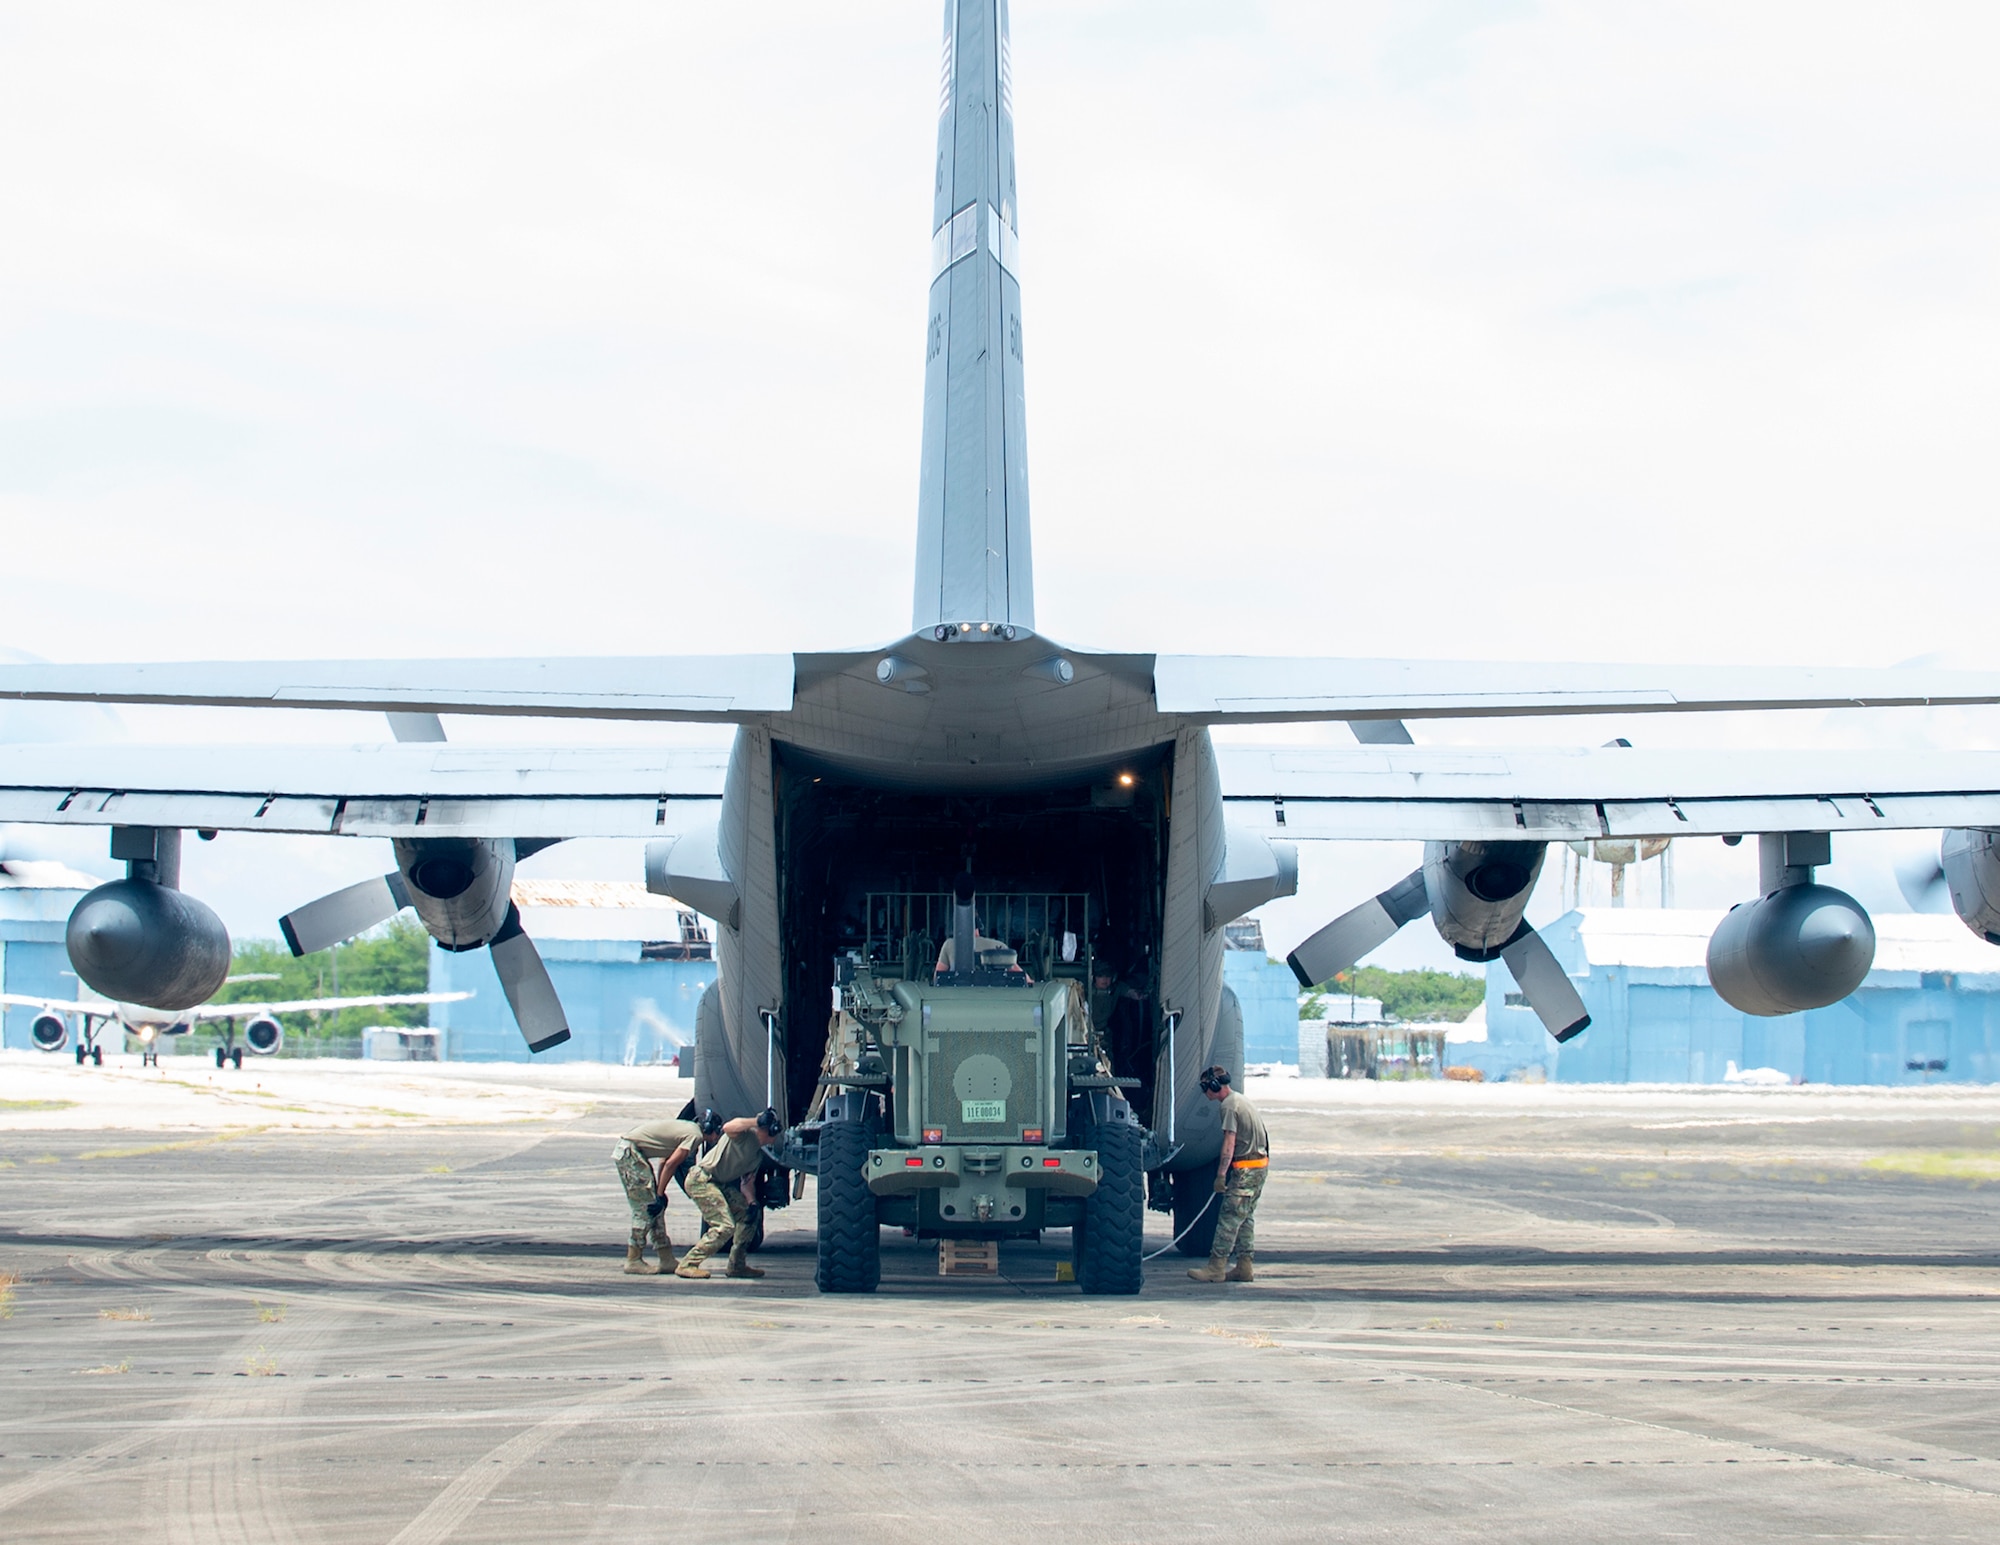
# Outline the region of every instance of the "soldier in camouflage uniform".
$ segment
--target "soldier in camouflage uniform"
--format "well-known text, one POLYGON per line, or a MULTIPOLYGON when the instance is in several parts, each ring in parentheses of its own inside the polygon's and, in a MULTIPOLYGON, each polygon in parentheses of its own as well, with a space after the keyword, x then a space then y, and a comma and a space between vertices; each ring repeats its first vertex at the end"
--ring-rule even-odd
POLYGON ((631 1209, 631 1230, 624 1270, 628 1274, 666 1274, 675 1271, 675 1261, 664 1218, 667 1184, 683 1164, 700 1153, 722 1124, 711 1110, 699 1121, 671 1117, 644 1123, 623 1134, 614 1148, 614 1163, 631 1209), (657 1240, 658 1266, 647 1263, 644 1254, 648 1242, 657 1240))
POLYGON ((1221 1209, 1208 1263, 1203 1267, 1191 1269, 1188 1276, 1200 1282, 1253 1282, 1254 1215, 1268 1172, 1269 1153, 1267 1129, 1254 1105, 1230 1087, 1230 1073, 1218 1064, 1200 1074, 1200 1085, 1206 1097, 1222 1106, 1223 1139, 1215 1186, 1221 1209), (1237 1257, 1234 1269, 1228 1265, 1233 1252, 1237 1257))
POLYGON ((767 1147, 776 1141, 783 1127, 774 1110, 768 1109, 757 1116, 732 1119, 721 1126, 721 1137, 687 1175, 686 1192, 699 1208, 707 1228, 699 1241, 686 1252, 674 1274, 703 1281, 711 1276, 702 1264, 726 1242, 731 1244, 726 1275, 733 1278, 761 1278, 765 1272, 748 1264, 747 1253, 756 1198, 756 1181, 767 1147))

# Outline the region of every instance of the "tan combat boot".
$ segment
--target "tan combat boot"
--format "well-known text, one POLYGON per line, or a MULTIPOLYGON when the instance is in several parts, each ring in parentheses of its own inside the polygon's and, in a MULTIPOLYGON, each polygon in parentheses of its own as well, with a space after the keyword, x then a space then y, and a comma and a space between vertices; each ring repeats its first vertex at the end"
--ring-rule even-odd
POLYGON ((750 1265, 743 1250, 732 1250, 727 1267, 727 1275, 732 1278, 761 1279, 766 1275, 764 1270, 750 1265))
POLYGON ((683 1258, 673 1272, 676 1277, 699 1280, 707 1280, 713 1275, 703 1268, 702 1262, 705 1258, 691 1252, 683 1258))
POLYGON ((642 1245, 628 1244, 623 1270, 625 1274, 653 1274, 654 1268, 646 1262, 642 1245))
POLYGON ((1248 1253, 1239 1257, 1225 1279, 1230 1282, 1250 1283, 1255 1280, 1253 1256, 1248 1253))
POLYGON ((655 1234, 658 1257, 657 1273, 663 1275, 671 1274, 675 1271, 677 1263, 676 1256, 670 1240, 663 1229, 655 1234))
POLYGON ((1220 1283, 1226 1280, 1226 1259, 1212 1255, 1204 1267, 1190 1269, 1187 1274, 1193 1281, 1209 1283, 1220 1283))

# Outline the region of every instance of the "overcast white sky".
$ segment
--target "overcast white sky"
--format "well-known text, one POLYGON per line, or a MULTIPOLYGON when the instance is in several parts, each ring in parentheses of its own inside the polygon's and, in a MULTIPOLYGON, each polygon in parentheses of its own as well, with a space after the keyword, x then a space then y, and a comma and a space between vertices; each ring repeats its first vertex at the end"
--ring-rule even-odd
MULTIPOLYGON (((2000 13, 1989 5, 1015 2, 1013 9, 1039 625, 1058 640, 1201 651, 1887 664, 1930 652, 1989 667, 2000 350, 2000 118, 1991 107, 2000 13)), ((939 5, 426 4, 0 6, 0 518, 5 644, 53 659, 722 651, 865 644, 897 635, 909 618, 939 5)), ((1419 737, 1702 744, 2000 742, 1990 714, 1742 723, 1660 719, 1424 728, 1419 737)), ((241 932, 269 933, 276 911, 387 861, 372 845, 224 840, 191 854, 189 877, 241 932)), ((1307 849, 1305 895, 1269 914, 1280 946, 1410 867, 1412 848, 1307 849)), ((134 737, 380 738, 364 717, 125 714, 134 737)), ((1754 858, 1710 844, 1681 857, 1681 900, 1719 905, 1750 890, 1754 858)), ((1834 876, 1878 908, 1894 904, 1879 857, 1850 853, 1834 876)), ((625 855, 590 848, 535 860, 545 872, 609 872, 625 855)), ((521 725, 458 722, 456 738, 516 738, 521 725)), ((1440 958, 1419 929, 1384 959, 1440 958)))

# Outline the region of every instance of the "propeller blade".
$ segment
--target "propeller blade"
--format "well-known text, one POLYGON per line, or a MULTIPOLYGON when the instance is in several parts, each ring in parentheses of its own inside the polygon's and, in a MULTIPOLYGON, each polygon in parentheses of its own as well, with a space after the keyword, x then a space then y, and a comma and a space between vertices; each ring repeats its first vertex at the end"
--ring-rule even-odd
POLYGON ((1429 903, 1422 870, 1415 871, 1383 892, 1346 913, 1304 941, 1286 959, 1303 987, 1311 988, 1354 966, 1359 960, 1391 938, 1404 925, 1428 912, 1429 903))
POLYGON ((564 1011, 546 967, 530 937, 521 928, 518 908, 510 904, 507 919, 489 944, 492 960, 513 1014, 531 1053, 539 1053, 571 1039, 564 1011))
POLYGON ((1933 849, 1912 853, 1898 858, 1893 865, 1899 890, 1914 913, 1945 913, 1951 910, 1946 879, 1938 851, 1933 849))
POLYGON ((1541 936, 1525 923, 1500 953, 1527 1001, 1552 1037, 1564 1043, 1587 1028, 1592 1022, 1574 985, 1541 936))
POLYGON ((390 919, 411 903, 400 873, 391 873, 341 889, 291 912, 279 920, 279 926, 294 957, 311 954, 343 942, 390 919))

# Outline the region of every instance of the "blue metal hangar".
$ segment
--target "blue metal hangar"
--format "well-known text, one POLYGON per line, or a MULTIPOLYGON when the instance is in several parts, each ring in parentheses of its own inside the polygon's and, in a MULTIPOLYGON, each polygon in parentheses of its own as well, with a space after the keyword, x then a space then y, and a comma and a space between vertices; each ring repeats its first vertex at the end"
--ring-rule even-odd
POLYGON ((1802 1083, 1884 1085, 2000 1081, 2000 953, 1972 935, 1955 915, 1889 914, 1874 917, 1877 944, 1872 968, 1854 993, 1826 1008, 1769 1018, 1745 1015, 1727 1005, 1709 984, 1705 963, 1708 942, 1723 914, 1708 910, 1587 908, 1569 912, 1542 932, 1592 1015, 1589 1028, 1560 1048, 1548 1037, 1502 961, 1488 967, 1485 1042, 1454 1042, 1449 1060, 1480 1068, 1490 1080, 1538 1067, 1560 1082, 1721 1083, 1730 1070, 1772 1069, 1802 1083))
MULTIPOLYGON (((536 942, 568 1017, 572 1038, 532 1060, 639 1064, 670 1063, 688 1047, 684 1070, 691 1077, 697 1004, 716 973, 710 932, 702 919, 636 883, 515 879, 512 892, 526 930, 536 942)), ((446 1061, 530 1061, 487 950, 448 953, 432 942, 428 985, 435 992, 472 991, 471 999, 435 1006, 431 1018, 439 1033, 439 1056, 446 1061)))

